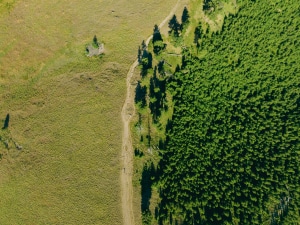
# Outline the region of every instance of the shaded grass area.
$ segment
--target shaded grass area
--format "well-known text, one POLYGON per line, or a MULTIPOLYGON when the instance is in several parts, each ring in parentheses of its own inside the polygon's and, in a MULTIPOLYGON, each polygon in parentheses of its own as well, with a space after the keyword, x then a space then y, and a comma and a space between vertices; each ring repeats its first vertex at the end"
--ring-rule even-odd
POLYGON ((152 31, 152 26, 163 19, 164 14, 175 1, 106 1, 92 1, 88 3, 80 1, 42 1, 31 0, 26 2, 16 1, 10 13, 0 14, 0 119, 4 120, 6 115, 10 112, 10 122, 7 133, 0 131, 0 137, 11 138, 23 146, 23 150, 19 151, 11 144, 8 149, 0 143, 1 160, 0 165, 0 212, 1 224, 122 224, 120 193, 120 172, 122 127, 120 113, 125 97, 125 78, 129 66, 136 57, 138 43, 152 31), (106 51, 103 57, 86 58, 85 53, 85 45, 91 42, 95 34, 105 45, 106 51))

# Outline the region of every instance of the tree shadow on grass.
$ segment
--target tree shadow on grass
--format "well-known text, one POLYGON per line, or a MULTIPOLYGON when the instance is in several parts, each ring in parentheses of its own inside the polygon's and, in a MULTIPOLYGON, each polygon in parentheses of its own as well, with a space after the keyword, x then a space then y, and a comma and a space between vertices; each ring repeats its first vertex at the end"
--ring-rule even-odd
POLYGON ((152 194, 152 188, 151 188, 154 181, 155 173, 155 168, 153 162, 149 163, 145 163, 144 167, 143 168, 142 177, 140 182, 141 186, 141 207, 143 224, 151 224, 152 217, 150 209, 150 201, 152 194))

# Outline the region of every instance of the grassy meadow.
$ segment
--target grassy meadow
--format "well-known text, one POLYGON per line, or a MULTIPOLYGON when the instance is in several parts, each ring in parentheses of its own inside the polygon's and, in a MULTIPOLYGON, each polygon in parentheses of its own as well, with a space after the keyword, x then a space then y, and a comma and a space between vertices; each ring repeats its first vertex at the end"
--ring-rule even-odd
POLYGON ((120 113, 125 97, 125 78, 130 65, 136 58, 138 44, 152 32, 153 25, 160 22, 168 13, 175 0, 141 1, 130 1, 92 0, 87 3, 79 0, 69 1, 40 1, 34 0, 20 1, 1 0, 0 5, 0 120, 4 121, 6 114, 10 114, 9 128, 5 130, 0 130, 1 141, 0 146, 0 224, 122 224, 120 189, 122 126, 120 113), (85 56, 85 45, 91 43, 94 35, 97 35, 99 41, 104 42, 106 51, 104 56, 91 58, 85 56), (16 149, 15 142, 24 147, 21 151, 16 149))

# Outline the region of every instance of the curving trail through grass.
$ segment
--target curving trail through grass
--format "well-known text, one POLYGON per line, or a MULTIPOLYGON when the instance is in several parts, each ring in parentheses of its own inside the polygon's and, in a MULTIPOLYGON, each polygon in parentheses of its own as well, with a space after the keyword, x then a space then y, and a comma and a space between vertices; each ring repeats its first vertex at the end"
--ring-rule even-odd
MULTIPOLYGON (((122 202, 123 224, 126 225, 135 225, 133 210, 133 198, 132 200, 133 193, 132 182, 133 160, 133 154, 132 141, 130 131, 130 121, 131 117, 135 114, 134 99, 134 94, 133 85, 131 85, 131 80, 133 76, 135 68, 138 66, 138 60, 136 59, 130 68, 127 74, 126 84, 127 88, 127 93, 125 101, 121 113, 123 125, 122 148, 122 161, 123 159, 121 174, 121 188, 122 202)), ((171 18, 175 13, 178 7, 181 0, 178 0, 176 4, 170 12, 163 21, 159 24, 159 28, 162 28, 171 18)), ((153 36, 151 34, 146 41, 146 45, 148 45, 153 36)))

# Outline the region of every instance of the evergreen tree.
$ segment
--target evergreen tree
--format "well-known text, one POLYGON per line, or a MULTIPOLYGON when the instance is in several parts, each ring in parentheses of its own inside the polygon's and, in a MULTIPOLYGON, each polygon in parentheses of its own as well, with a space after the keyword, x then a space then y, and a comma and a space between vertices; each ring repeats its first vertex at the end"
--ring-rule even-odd
POLYGON ((156 55, 159 54, 160 51, 164 49, 165 45, 164 45, 162 37, 158 26, 156 24, 154 27, 153 33, 153 37, 152 41, 153 45, 153 51, 156 55))
POLYGON ((159 28, 156 24, 154 27, 153 34, 152 43, 155 43, 157 41, 163 41, 159 28))
POLYGON ((215 0, 204 0, 203 3, 203 10, 206 11, 212 8, 215 8, 215 0))
POLYGON ((210 32, 210 28, 209 24, 207 24, 207 28, 205 34, 206 37, 209 37, 211 30, 210 32))
POLYGON ((136 104, 141 103, 141 107, 145 107, 146 105, 146 98, 147 90, 146 86, 142 86, 140 81, 139 80, 135 90, 135 102, 136 104))
POLYGON ((160 53, 160 51, 161 51, 165 48, 165 44, 161 41, 156 41, 153 45, 153 51, 156 55, 160 53))
POLYGON ((180 36, 179 35, 181 25, 179 23, 177 19, 176 15, 173 15, 173 16, 169 22, 168 27, 170 28, 169 33, 169 34, 173 34, 176 37, 180 36))
POLYGON ((180 67, 177 63, 177 65, 175 69, 175 73, 180 71, 180 67))
POLYGON ((184 25, 189 22, 189 16, 190 18, 189 13, 187 7, 184 7, 184 8, 181 19, 182 24, 184 25))
POLYGON ((148 69, 152 68, 152 64, 153 58, 151 52, 149 52, 148 57, 148 66, 147 64, 148 69))
POLYGON ((165 61, 163 60, 159 61, 159 62, 157 66, 157 69, 159 73, 159 74, 164 75, 165 71, 164 69, 164 65, 165 61))
POLYGON ((197 44, 199 39, 201 38, 202 30, 201 24, 198 24, 200 25, 196 27, 194 33, 194 43, 197 44))

